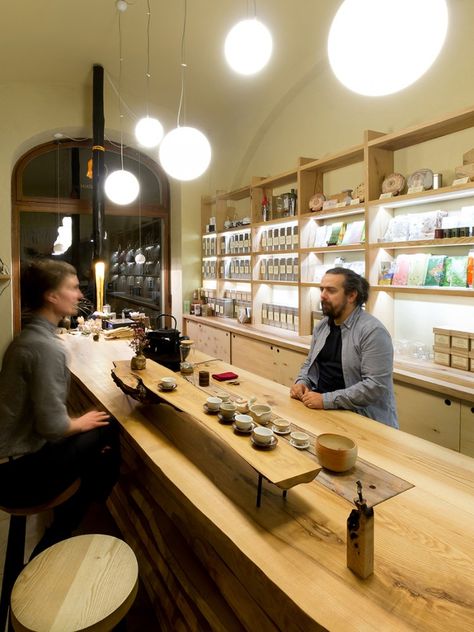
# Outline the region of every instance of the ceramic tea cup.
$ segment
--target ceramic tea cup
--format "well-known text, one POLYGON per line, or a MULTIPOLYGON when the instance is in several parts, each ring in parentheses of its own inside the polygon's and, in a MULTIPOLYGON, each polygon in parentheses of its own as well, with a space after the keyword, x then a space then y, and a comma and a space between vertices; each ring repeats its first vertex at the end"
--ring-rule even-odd
POLYGON ((260 424, 265 425, 270 421, 271 417, 272 410, 270 406, 261 404, 255 404, 250 406, 249 410, 251 415, 256 422, 260 424))
POLYGON ((246 431, 251 430, 253 421, 251 416, 246 414, 236 414, 234 420, 235 425, 239 430, 246 431))
POLYGON ((218 397, 212 397, 212 396, 207 398, 206 403, 207 407, 209 411, 218 411, 222 403, 222 399, 218 397))
POLYGON ((273 429, 277 431, 278 432, 286 432, 290 429, 290 425, 291 425, 289 421, 281 418, 278 418, 273 420, 273 429))
POLYGON ((290 434, 290 437, 292 441, 293 441, 295 445, 304 445, 308 442, 310 438, 308 434, 299 431, 295 431, 290 434))
POLYGON ((249 405, 248 400, 239 400, 235 402, 237 410, 238 413, 242 413, 243 414, 248 413, 249 409, 249 405))
POLYGON ((236 411, 236 407, 234 403, 232 402, 222 402, 220 405, 219 410, 223 418, 227 420, 231 420, 234 415, 236 411))
POLYGON ((257 444, 263 445, 267 445, 271 442, 274 435, 273 431, 269 428, 263 427, 258 425, 253 431, 252 436, 254 440, 257 444))
POLYGON ((316 454, 320 464, 325 468, 337 472, 343 472, 349 470, 355 465, 358 451, 356 443, 348 437, 330 433, 326 433, 318 436, 316 440, 316 454))
POLYGON ((173 377, 165 377, 161 378, 159 383, 162 389, 167 390, 171 390, 175 387, 177 383, 175 378, 173 377))

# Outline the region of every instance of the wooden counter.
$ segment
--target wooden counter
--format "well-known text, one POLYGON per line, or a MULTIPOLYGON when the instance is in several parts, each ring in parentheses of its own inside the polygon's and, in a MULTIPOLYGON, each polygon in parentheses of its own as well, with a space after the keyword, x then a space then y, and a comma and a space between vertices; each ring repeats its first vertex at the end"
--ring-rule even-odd
MULTIPOLYGON (((277 487, 265 483, 262 508, 255 508, 255 472, 194 420, 164 405, 142 406, 119 391, 109 375, 113 360, 130 358, 131 352, 126 342, 98 341, 70 335, 64 340, 71 351, 71 369, 75 379, 71 402, 78 410, 93 398, 118 419, 123 429, 124 473, 110 503, 113 514, 139 558, 141 575, 166 630, 341 630, 435 630, 446 631, 474 629, 474 464, 473 459, 346 411, 314 411, 289 398, 287 388, 240 370, 236 393, 257 396, 259 402, 271 404, 274 411, 314 433, 333 431, 351 436, 358 444, 360 457, 415 486, 375 507, 375 573, 366 580, 358 579, 346 566, 346 521, 352 505, 316 481, 293 488, 285 501, 277 487)), ((210 372, 227 368, 222 362, 209 363, 210 372)))
MULTIPOLYGON (((410 385, 440 394, 470 402, 474 402, 474 373, 443 366, 429 362, 406 358, 399 356, 395 358, 393 375, 394 381, 410 385)), ((302 354, 302 363, 309 350, 312 336, 299 336, 294 332, 282 329, 279 336, 278 329, 264 325, 240 324, 234 319, 215 317, 198 317, 191 315, 185 315, 183 320, 200 323, 218 329, 241 335, 259 341, 277 345, 302 354)))

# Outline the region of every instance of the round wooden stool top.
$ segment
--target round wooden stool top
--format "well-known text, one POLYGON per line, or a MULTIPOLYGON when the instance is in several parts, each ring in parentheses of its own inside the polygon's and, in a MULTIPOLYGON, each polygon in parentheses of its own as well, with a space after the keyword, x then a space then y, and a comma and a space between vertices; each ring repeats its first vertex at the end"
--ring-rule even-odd
POLYGON ((11 596, 11 612, 13 626, 16 632, 69 632, 85 630, 92 632, 111 630, 126 615, 136 596, 138 585, 138 564, 132 549, 123 541, 111 536, 95 534, 74 537, 58 543, 45 550, 28 564, 16 580, 11 596))

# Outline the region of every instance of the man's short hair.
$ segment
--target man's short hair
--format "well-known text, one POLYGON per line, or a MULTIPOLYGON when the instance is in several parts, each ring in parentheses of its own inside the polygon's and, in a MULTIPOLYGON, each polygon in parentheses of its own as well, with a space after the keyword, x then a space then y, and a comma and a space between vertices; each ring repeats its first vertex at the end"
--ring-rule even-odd
POLYGON ((347 268, 340 267, 336 267, 326 271, 326 274, 340 275, 344 277, 343 287, 346 295, 347 295, 355 291, 357 292, 357 298, 356 303, 359 307, 368 301, 370 286, 366 279, 352 270, 347 268))

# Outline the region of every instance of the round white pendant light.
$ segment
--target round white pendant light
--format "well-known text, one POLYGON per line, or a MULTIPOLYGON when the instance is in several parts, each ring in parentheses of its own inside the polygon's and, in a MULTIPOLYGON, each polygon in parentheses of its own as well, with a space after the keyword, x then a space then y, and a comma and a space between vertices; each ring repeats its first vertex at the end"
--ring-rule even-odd
POLYGON ((135 256, 135 262, 138 264, 143 264, 147 261, 146 260, 145 256, 141 253, 140 253, 136 255, 135 256))
POLYGON ((445 40, 448 23, 448 10, 445 0, 344 0, 336 14, 330 29, 328 41, 328 53, 330 64, 337 78, 352 91, 369 96, 380 96, 394 93, 412 84, 427 71, 438 55, 445 40))
POLYGON ((139 184, 137 179, 131 172, 121 169, 111 173, 105 181, 105 193, 110 200, 116 204, 123 205, 129 204, 137 198, 139 191, 139 184))
POLYGON ((161 164, 167 174, 176 179, 185 181, 192 180, 203 174, 209 165, 211 158, 211 147, 205 135, 197 129, 187 126, 174 128, 165 136, 161 143, 159 150, 159 156, 161 164))
POLYGON ((147 116, 139 120, 135 128, 135 135, 138 142, 143 146, 149 148, 158 146, 162 139, 164 132, 163 127, 159 120, 155 118, 147 116))
POLYGON ((272 51, 272 37, 267 27, 255 18, 244 20, 236 24, 229 32, 226 38, 224 50, 227 61, 233 70, 241 74, 250 75, 260 71, 269 61, 272 51))

